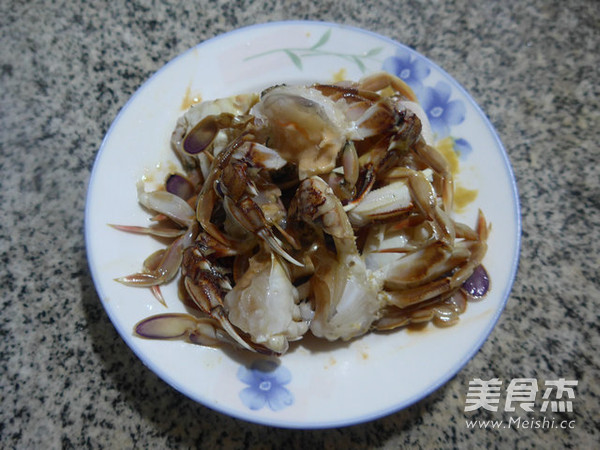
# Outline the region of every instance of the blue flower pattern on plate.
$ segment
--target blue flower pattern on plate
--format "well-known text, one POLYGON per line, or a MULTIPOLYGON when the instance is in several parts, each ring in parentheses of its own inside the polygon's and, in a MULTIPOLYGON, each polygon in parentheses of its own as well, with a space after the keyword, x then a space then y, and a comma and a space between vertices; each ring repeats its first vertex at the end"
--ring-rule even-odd
POLYGON ((472 150, 472 148, 468 141, 463 138, 457 138, 455 139, 454 140, 454 148, 458 151, 461 156, 462 157, 466 157, 472 150))
MULTIPOLYGON (((460 124, 465 120, 466 108, 462 100, 451 100, 451 85, 440 80, 435 86, 426 86, 426 80, 431 72, 427 62, 419 56, 414 56, 408 50, 399 49, 394 56, 386 58, 383 63, 382 69, 399 77, 411 87, 417 96, 430 122, 436 141, 451 136, 451 128, 460 124)), ((471 145, 463 138, 453 138, 454 148, 464 159, 471 151, 471 145)))
POLYGON ((419 58, 415 58, 410 55, 399 50, 396 54, 396 56, 388 58, 384 61, 382 69, 399 77, 411 87, 418 97, 423 86, 422 81, 424 79, 430 74, 430 69, 426 62, 419 58))
POLYGON ((420 100, 421 104, 427 115, 431 124, 432 129, 438 139, 446 137, 450 135, 450 127, 457 125, 463 122, 465 118, 465 106, 461 100, 450 100, 451 92, 451 88, 449 84, 440 81, 435 86, 435 88, 427 87, 423 89, 420 100))
POLYGON ((267 404, 272 411, 278 411, 287 407, 293 404, 294 398, 292 394, 284 385, 288 384, 292 378, 290 371, 283 366, 272 360, 258 360, 253 362, 250 368, 243 366, 240 367, 237 374, 239 380, 249 386, 240 391, 239 396, 243 404, 252 410, 257 410, 262 409, 267 404))

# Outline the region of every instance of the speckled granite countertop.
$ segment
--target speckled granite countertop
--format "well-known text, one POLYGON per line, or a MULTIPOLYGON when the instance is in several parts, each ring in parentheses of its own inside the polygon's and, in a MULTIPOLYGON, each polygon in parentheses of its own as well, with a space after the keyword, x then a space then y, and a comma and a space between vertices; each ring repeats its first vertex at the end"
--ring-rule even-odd
MULTIPOLYGON (((420 1, 221 1, 172 2, 168 1, 95 2, 42 0, 27 2, 6 1, 0 7, 0 210, 1 357, 0 362, 0 446, 4 448, 165 448, 169 447, 242 448, 453 448, 593 448, 600 440, 599 358, 600 240, 600 87, 600 10, 596 0, 420 1), (402 411, 376 421, 337 430, 292 431, 254 425, 224 416, 183 397, 145 368, 120 339, 103 310, 89 275, 83 236, 83 220, 86 190, 94 158, 104 135, 120 108, 147 78, 176 55, 206 39, 241 26, 290 18, 340 22, 378 32, 416 49, 444 68, 470 92, 495 125, 515 170, 522 208, 522 253, 516 281, 506 309, 487 343, 457 376, 427 398, 402 411), (519 378, 578 380, 572 412, 556 418, 570 420, 567 429, 517 429, 467 428, 464 409, 469 380, 496 378, 506 381, 519 378)), ((483 413, 477 418, 509 420, 509 412, 483 413)))

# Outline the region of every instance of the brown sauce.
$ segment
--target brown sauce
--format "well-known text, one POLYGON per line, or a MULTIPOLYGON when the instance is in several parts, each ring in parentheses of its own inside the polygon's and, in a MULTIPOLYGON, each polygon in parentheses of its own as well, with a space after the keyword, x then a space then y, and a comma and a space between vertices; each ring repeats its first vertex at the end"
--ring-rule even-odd
POLYGON ((191 89, 191 84, 187 86, 180 108, 181 110, 186 111, 192 106, 195 104, 199 103, 203 100, 199 94, 192 94, 191 89))

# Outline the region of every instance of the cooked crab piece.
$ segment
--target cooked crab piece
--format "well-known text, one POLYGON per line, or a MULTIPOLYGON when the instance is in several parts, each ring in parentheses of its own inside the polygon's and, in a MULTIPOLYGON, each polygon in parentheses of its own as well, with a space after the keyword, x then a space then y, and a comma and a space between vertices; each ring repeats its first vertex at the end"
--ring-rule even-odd
MULTIPOLYGON (((230 113, 223 113, 216 115, 209 115, 205 117, 190 130, 183 139, 181 146, 186 155, 195 156, 205 151, 214 144, 220 134, 225 130, 232 132, 236 130, 240 131, 244 129, 252 119, 252 116, 244 115, 236 116, 230 113)), ((213 149, 211 153, 213 156, 220 151, 220 147, 217 149, 213 149)))
POLYGON ((456 290, 449 295, 445 295, 440 298, 435 297, 415 305, 404 308, 400 308, 392 306, 387 308, 381 319, 374 324, 374 329, 384 331, 391 330, 411 324, 422 324, 432 321, 436 326, 447 327, 454 325, 458 322, 460 314, 464 313, 467 307, 467 300, 464 294, 461 290, 456 290))
POLYGON ((215 155, 225 148, 236 132, 245 125, 244 121, 234 118, 246 116, 250 109, 258 100, 258 94, 245 94, 224 98, 204 101, 189 108, 184 115, 179 118, 171 138, 171 146, 182 161, 185 166, 191 168, 199 164, 197 159, 198 155, 204 155, 204 150, 210 150, 211 155, 215 155), (186 152, 183 146, 187 146, 190 151, 186 152), (203 121, 203 125, 197 126, 203 121), (191 132, 198 126, 195 132, 191 132))
POLYGON ((225 330, 234 341, 247 350, 255 351, 251 345, 246 341, 229 321, 223 303, 223 298, 226 292, 232 288, 230 281, 226 273, 210 259, 203 254, 203 245, 196 242, 193 246, 189 246, 184 252, 182 266, 182 278, 185 291, 196 306, 203 312, 219 322, 220 326, 225 330))
POLYGON ((379 287, 379 281, 375 278, 370 276, 363 261, 358 254, 338 254, 337 257, 332 253, 323 249, 314 254, 315 272, 310 281, 315 310, 314 317, 309 327, 315 336, 333 340, 341 339, 346 340, 362 335, 369 331, 374 320, 378 318, 382 303, 377 294, 379 287))
POLYGON ((470 250, 466 244, 458 243, 451 249, 444 245, 438 242, 431 245, 423 249, 403 255, 384 269, 385 287, 391 290, 399 290, 421 285, 439 279, 445 274, 465 263, 470 258, 471 254, 470 250))
POLYGON ((252 108, 251 114, 263 121, 268 130, 270 145, 278 151, 284 159, 297 165, 300 178, 305 178, 310 175, 330 172, 334 168, 337 156, 346 141, 352 137, 352 125, 334 101, 324 95, 316 89, 310 87, 282 85, 272 88, 262 96, 261 101, 252 108))
POLYGON ((374 176, 380 179, 384 178, 387 172, 397 166, 400 159, 411 151, 416 142, 419 140, 422 127, 422 124, 418 117, 408 109, 402 107, 398 103, 397 108, 393 110, 394 118, 393 126, 389 129, 387 133, 383 134, 378 141, 365 152, 360 155, 359 162, 361 167, 372 170, 374 176))
MULTIPOLYGON (((401 309, 426 307, 431 302, 442 301, 454 295, 475 272, 480 266, 487 249, 487 240, 489 228, 481 211, 478 217, 476 229, 478 240, 464 240, 457 242, 450 248, 439 241, 427 247, 404 255, 378 270, 378 275, 384 279, 384 289, 379 296, 389 305, 393 305, 401 309)), ((484 283, 485 289, 489 286, 484 283)))
POLYGON ((438 205, 436 192, 431 184, 421 172, 415 172, 408 178, 409 188, 416 205, 434 228, 437 236, 439 240, 448 246, 452 246, 455 239, 455 232, 453 222, 446 211, 438 205))
POLYGON ((370 270, 376 270, 386 266, 395 261, 404 255, 430 246, 437 241, 433 229, 430 224, 421 216, 411 213, 407 217, 400 220, 376 224, 371 225, 367 234, 363 248, 363 256, 370 270))
MULTIPOLYGON (((226 246, 233 246, 232 239, 228 236, 211 221, 213 210, 221 198, 229 220, 232 220, 242 228, 263 240, 277 253, 293 264, 302 265, 285 251, 280 240, 275 235, 273 229, 280 230, 283 237, 288 237, 280 223, 283 218, 285 211, 279 200, 280 190, 261 174, 261 170, 274 170, 282 168, 286 163, 278 154, 268 147, 251 141, 253 137, 249 135, 238 139, 219 154, 213 163, 213 168, 198 197, 196 216, 205 231, 226 246), (264 188, 259 191, 257 184, 264 188)), ((226 229, 231 224, 225 224, 226 229)))
POLYGON ((335 255, 321 244, 311 257, 315 267, 314 273, 310 280, 315 314, 310 326, 311 331, 317 336, 332 340, 341 339, 346 340, 366 333, 378 315, 381 304, 377 296, 379 287, 375 278, 369 277, 365 264, 358 252, 352 227, 340 202, 331 189, 321 178, 315 176, 302 181, 290 205, 290 218, 320 229, 332 238, 336 250, 335 255))
POLYGON ((232 242, 212 221, 212 214, 214 209, 218 203, 218 194, 215 188, 224 168, 229 164, 233 152, 239 147, 246 145, 250 137, 247 135, 242 135, 235 139, 221 152, 215 157, 211 163, 211 168, 197 197, 196 208, 196 219, 204 230, 214 238, 226 246, 231 246, 232 242))
MULTIPOLYGON (((398 143, 407 141, 407 130, 414 128, 405 124, 405 118, 409 118, 411 123, 419 120, 399 103, 405 96, 396 90, 396 96, 383 96, 370 89, 387 88, 400 89, 412 98, 411 90, 401 80, 389 75, 378 74, 355 84, 315 84, 311 86, 275 86, 263 92, 261 99, 250 111, 265 130, 270 144, 288 161, 298 166, 299 179, 304 179, 313 175, 327 174, 335 168, 336 161, 348 141, 361 141, 370 137, 380 135, 386 143, 382 146, 384 154, 391 147, 399 147, 398 143)), ((352 171, 352 153, 343 154, 345 173, 350 181, 357 171, 352 171)))
POLYGON ((261 344, 278 354, 286 353, 289 346, 288 342, 299 339, 306 333, 312 312, 305 306, 300 305, 298 292, 291 282, 288 271, 278 255, 263 251, 250 258, 248 268, 237 282, 234 288, 225 295, 224 304, 227 311, 229 320, 237 327, 250 335, 251 340, 256 343, 261 344))

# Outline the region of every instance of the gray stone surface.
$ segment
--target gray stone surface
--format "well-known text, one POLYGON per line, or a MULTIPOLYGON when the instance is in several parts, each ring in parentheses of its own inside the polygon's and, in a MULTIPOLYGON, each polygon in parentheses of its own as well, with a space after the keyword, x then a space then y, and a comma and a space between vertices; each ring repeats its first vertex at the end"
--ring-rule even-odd
POLYGON ((566 448, 593 448, 600 440, 599 336, 600 164, 599 78, 600 12, 597 0, 417 1, 209 1, 179 2, 169 1, 92 2, 39 0, 27 2, 5 1, 0 6, 0 303, 0 446, 4 448, 229 448, 566 448), (495 125, 513 165, 520 195, 523 226, 522 254, 516 281, 505 311, 486 344, 456 377, 425 399, 404 410, 375 421, 338 430, 293 431, 253 425, 217 413, 182 396, 150 372, 122 342, 102 309, 88 271, 83 234, 84 201, 92 163, 105 133, 123 104, 150 75, 178 54, 204 40, 242 26, 285 19, 304 19, 340 22, 377 32, 414 48, 444 68, 469 91, 495 125), (571 429, 468 429, 464 421, 471 417, 509 420, 509 412, 466 414, 464 409, 469 380, 495 378, 578 379, 571 429))

